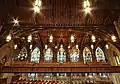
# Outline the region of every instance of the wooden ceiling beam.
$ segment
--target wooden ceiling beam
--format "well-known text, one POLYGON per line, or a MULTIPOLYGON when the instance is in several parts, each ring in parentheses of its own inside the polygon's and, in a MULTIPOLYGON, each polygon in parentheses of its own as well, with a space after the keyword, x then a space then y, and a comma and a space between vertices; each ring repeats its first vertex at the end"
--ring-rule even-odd
POLYGON ((96 66, 92 67, 94 66, 90 66, 82 67, 84 66, 80 67, 72 67, 70 66, 71 64, 68 66, 67 67, 63 66, 65 64, 62 64, 57 67, 53 66, 55 67, 48 67, 46 66, 40 67, 41 66, 37 67, 33 66, 35 67, 30 66, 29 68, 29 66, 23 67, 16 66, 18 67, 11 66, 7 67, 9 66, 3 67, 3 71, 2 69, 1 73, 14 73, 15 72, 19 73, 30 72, 31 73, 32 72, 36 73, 35 72, 39 73, 37 72, 75 72, 90 73, 99 73, 103 72, 106 73, 104 72, 111 73, 120 73, 120 67, 118 66, 105 66, 107 67, 101 66, 96 66))

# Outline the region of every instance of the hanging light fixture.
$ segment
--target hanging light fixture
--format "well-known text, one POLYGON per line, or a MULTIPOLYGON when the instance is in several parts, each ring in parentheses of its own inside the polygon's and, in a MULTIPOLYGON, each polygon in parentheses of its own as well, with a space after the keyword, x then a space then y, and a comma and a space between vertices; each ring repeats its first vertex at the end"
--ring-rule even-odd
POLYGON ((55 46, 55 49, 57 49, 57 46, 55 46))
POLYGON ((35 2, 35 6, 39 6, 40 7, 42 5, 41 0, 36 0, 35 2))
POLYGON ((92 42, 95 42, 96 40, 96 38, 93 34, 91 37, 92 42))
POLYGON ((17 49, 17 44, 15 44, 14 47, 14 49, 17 49))
POLYGON ((116 42, 116 36, 114 35, 112 35, 111 38, 113 42, 116 42))
POLYGON ((10 33, 6 38, 7 43, 8 42, 12 39, 11 34, 10 33))
POLYGON ((49 38, 49 42, 53 42, 53 38, 52 33, 49 38))
POLYGON ((68 49, 70 49, 70 45, 69 44, 68 49))
POLYGON ((32 49, 32 45, 30 45, 30 49, 32 49))
POLYGON ((105 45, 106 49, 109 49, 109 45, 107 44, 105 45))
POLYGON ((19 22, 17 17, 16 20, 14 17, 12 22, 14 23, 14 26, 19 26, 19 22))
POLYGON ((90 4, 88 0, 85 0, 83 4, 83 6, 84 8, 89 7, 90 7, 90 4))
POLYGON ((76 49, 79 49, 79 47, 80 46, 76 45, 76 49))
POLYGON ((41 1, 42 0, 36 0, 34 4, 34 11, 35 13, 39 13, 40 12, 40 8, 42 4, 41 1))
POLYGON ((48 47, 47 43, 45 46, 45 49, 49 48, 48 47))
POLYGON ((72 34, 70 40, 71 38, 71 42, 74 42, 75 40, 74 34, 73 36, 72 34))
POLYGON ((86 14, 90 13, 91 9, 90 7, 86 7, 84 10, 86 14))
POLYGON ((28 42, 31 42, 32 40, 32 35, 29 35, 28 38, 28 42))
POLYGON ((60 48, 63 48, 63 45, 61 43, 60 48))
POLYGON ((87 0, 85 0, 83 4, 83 7, 86 14, 89 13, 90 13, 91 9, 90 6, 90 2, 87 0))
POLYGON ((38 6, 34 6, 34 11, 35 13, 39 13, 40 11, 39 7, 38 6))
POLYGON ((95 45, 91 44, 91 49, 94 49, 94 46, 95 45))

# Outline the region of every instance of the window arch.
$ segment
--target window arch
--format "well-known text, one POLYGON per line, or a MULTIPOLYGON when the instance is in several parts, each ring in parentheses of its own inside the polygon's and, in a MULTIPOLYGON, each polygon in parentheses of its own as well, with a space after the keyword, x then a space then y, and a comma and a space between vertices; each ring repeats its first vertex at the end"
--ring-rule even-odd
POLYGON ((36 47, 31 54, 31 60, 32 62, 39 63, 40 59, 40 49, 37 47, 36 47))
POLYGON ((57 58, 57 62, 61 63, 66 62, 66 53, 63 47, 63 45, 61 45, 59 51, 58 49, 57 58))
POLYGON ((52 62, 53 60, 53 53, 51 49, 52 48, 49 48, 45 50, 44 57, 44 62, 52 62))
POLYGON ((79 49, 77 49, 74 47, 71 49, 70 50, 69 54, 70 52, 70 58, 71 62, 78 62, 79 60, 79 49))
POLYGON ((87 47, 85 47, 83 51, 83 55, 84 63, 91 62, 92 62, 92 54, 89 48, 87 47))
POLYGON ((26 47, 23 47, 18 55, 18 60, 23 61, 27 60, 27 56, 28 56, 26 47))
POLYGON ((97 61, 97 62, 104 61, 105 61, 105 56, 103 50, 99 47, 98 46, 95 52, 97 61))

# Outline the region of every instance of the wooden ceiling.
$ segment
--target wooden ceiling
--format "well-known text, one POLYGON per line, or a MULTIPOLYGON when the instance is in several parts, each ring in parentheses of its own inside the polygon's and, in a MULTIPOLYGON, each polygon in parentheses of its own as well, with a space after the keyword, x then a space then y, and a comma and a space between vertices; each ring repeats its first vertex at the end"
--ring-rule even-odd
POLYGON ((90 0, 92 9, 91 14, 87 15, 84 13, 82 5, 83 4, 83 0, 42 0, 42 7, 40 11, 40 13, 35 15, 33 10, 31 10, 33 7, 32 3, 33 5, 34 0, 0 0, 0 11, 1 9, 0 16, 0 20, 1 28, 0 32, 1 44, 5 42, 4 41, 7 34, 8 36, 9 30, 11 30, 13 28, 13 30, 15 38, 24 36, 28 36, 31 32, 33 35, 34 36, 41 37, 43 41, 48 38, 48 32, 52 32, 54 37, 59 39, 56 40, 60 40, 62 38, 58 36, 60 36, 62 32, 62 34, 66 41, 65 42, 67 43, 70 36, 71 32, 75 33, 77 39, 81 42, 83 42, 82 41, 78 39, 82 39, 88 34, 95 34, 98 38, 107 39, 109 38, 111 34, 115 34, 117 36, 116 30, 113 23, 115 22, 113 21, 117 21, 120 14, 120 1, 118 0, 90 0), (18 17, 20 22, 20 26, 19 27, 12 27, 13 24, 10 22, 14 19, 12 18, 16 18, 18 17))
POLYGON ((21 22, 21 24, 30 24, 34 25, 35 23, 38 24, 72 24, 89 25, 106 25, 113 24, 113 21, 117 20, 118 16, 118 12, 120 8, 120 1, 118 0, 94 0, 90 1, 92 5, 93 6, 91 6, 93 10, 92 9, 91 15, 87 16, 85 16, 82 5, 83 4, 83 0, 42 0, 42 7, 40 11, 40 13, 35 16, 33 10, 30 10, 34 7, 32 5, 34 1, 35 0, 1 0, 0 2, 2 12, 0 14, 1 21, 4 21, 5 23, 9 23, 12 19, 13 18, 19 17, 19 19, 21 22))

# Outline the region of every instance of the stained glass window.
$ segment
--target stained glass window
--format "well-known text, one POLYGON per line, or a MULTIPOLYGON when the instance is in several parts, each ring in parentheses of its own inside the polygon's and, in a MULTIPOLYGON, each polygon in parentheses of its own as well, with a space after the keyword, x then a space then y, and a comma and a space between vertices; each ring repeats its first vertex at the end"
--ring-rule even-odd
POLYGON ((71 73, 71 77, 75 78, 80 77, 83 75, 80 73, 71 73))
POLYGON ((67 73, 57 73, 57 77, 66 77, 67 75, 67 73))
POLYGON ((31 80, 36 80, 37 78, 37 73, 28 73, 28 79, 31 80))
POLYGON ((107 80, 105 81, 109 80, 109 73, 99 73, 100 79, 103 80, 107 80))
POLYGON ((51 78, 52 77, 52 73, 44 73, 44 78, 51 78))
POLYGON ((84 63, 92 62, 92 54, 89 48, 85 47, 83 51, 83 55, 84 63))
POLYGON ((44 57, 44 61, 47 62, 52 62, 53 58, 53 53, 51 49, 49 47, 46 51, 45 49, 44 57))
POLYGON ((96 73, 85 73, 85 76, 91 78, 96 75, 94 74, 96 73))
POLYGON ((105 61, 105 58, 103 50, 99 47, 98 47, 95 52, 96 56, 97 62, 105 61))
POLYGON ((27 49, 24 47, 23 47, 18 55, 18 60, 23 61, 27 60, 27 49))
POLYGON ((77 49, 74 47, 71 49, 70 50, 69 54, 70 52, 70 58, 71 62, 78 62, 79 60, 79 49, 77 49))
POLYGON ((104 78, 108 77, 108 73, 99 73, 100 77, 104 78))
POLYGON ((59 50, 57 54, 57 62, 61 63, 66 62, 66 53, 63 47, 63 45, 61 45, 59 50))
POLYGON ((38 47, 36 47, 31 54, 31 61, 37 63, 39 63, 40 57, 40 51, 38 47))

